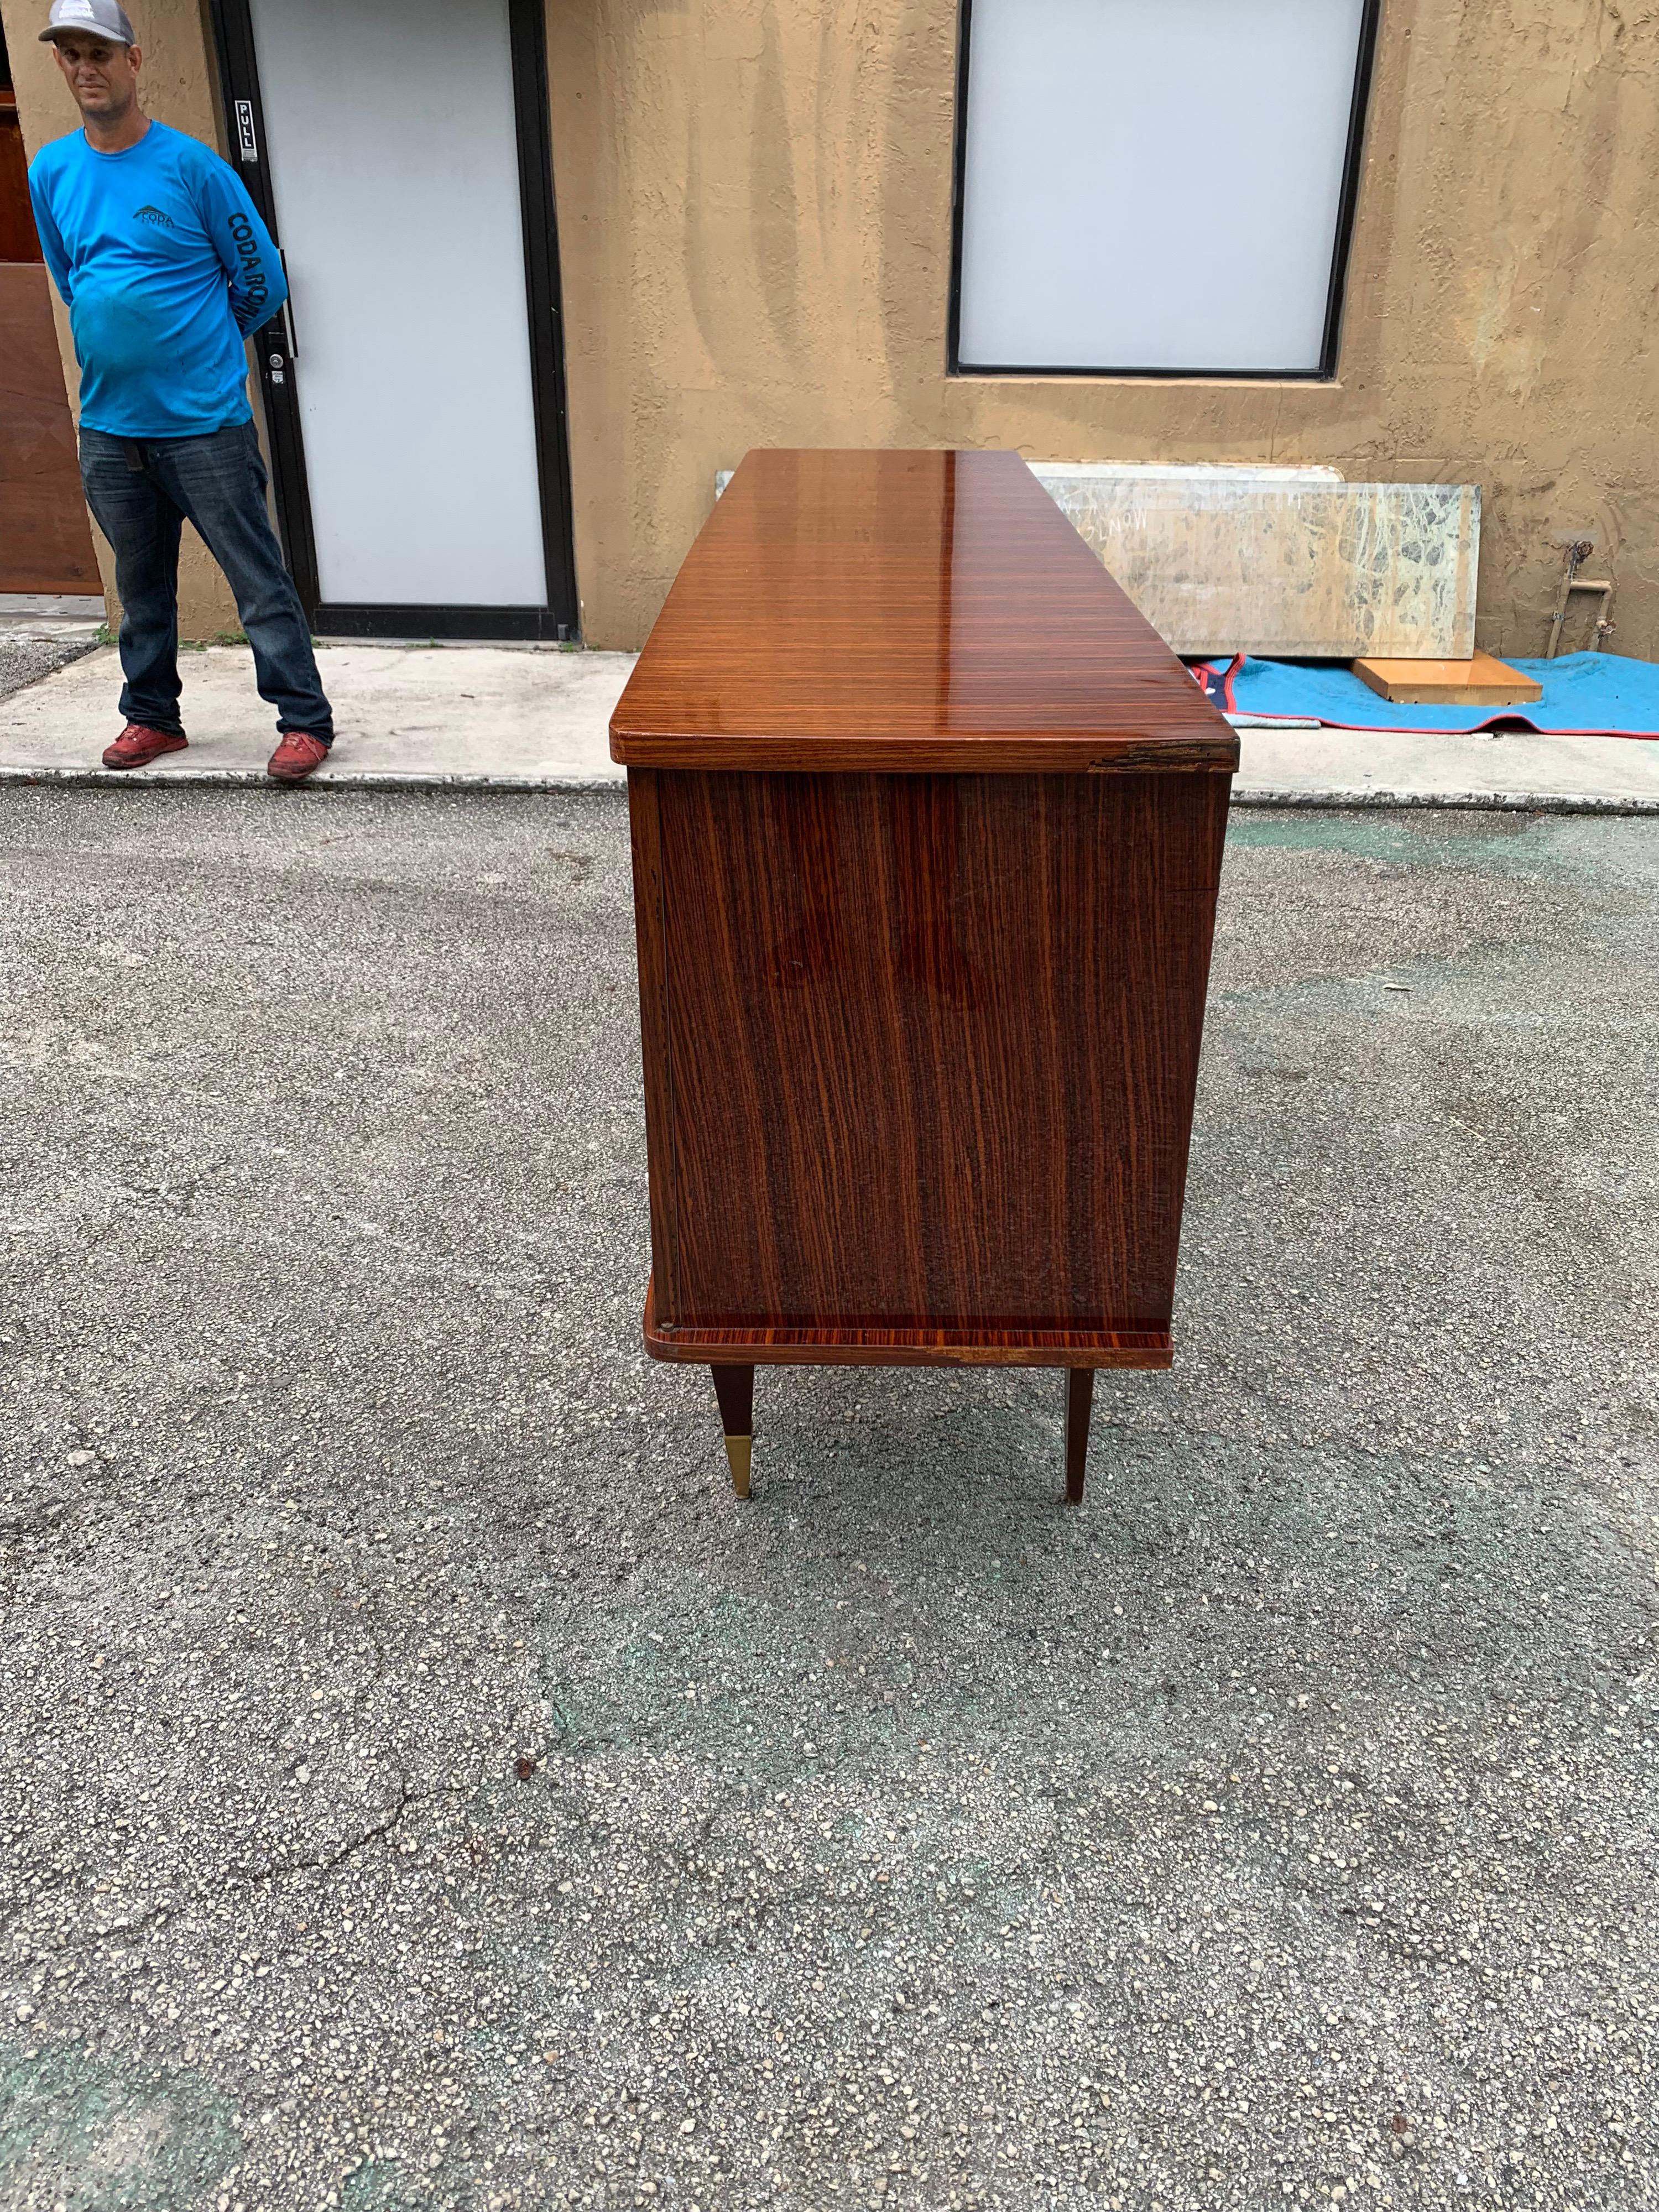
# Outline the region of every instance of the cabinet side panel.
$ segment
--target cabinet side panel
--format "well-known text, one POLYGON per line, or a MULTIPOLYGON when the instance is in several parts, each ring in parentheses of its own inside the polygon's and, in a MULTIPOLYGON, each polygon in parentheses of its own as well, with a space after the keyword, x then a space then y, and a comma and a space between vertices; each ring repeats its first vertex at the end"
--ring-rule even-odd
POLYGON ((1164 1329, 1169 1324, 1218 860, 1214 826, 1226 779, 1206 775, 1012 777, 674 775, 661 776, 661 845, 678 1323, 1164 1329))
POLYGON ((672 1322, 677 1286, 673 1231, 673 1146, 671 1109, 672 1075, 665 954, 659 771, 630 769, 628 781, 641 1006, 643 1085, 646 1119, 651 1234, 656 1313, 664 1320, 672 1322))
MULTIPOLYGON (((1206 900, 1199 902, 1190 915, 1191 933, 1184 956, 1187 979, 1183 1001, 1188 1027, 1183 1035, 1171 1038, 1176 1048, 1187 1055, 1189 1067, 1178 1131, 1178 1161, 1172 1194, 1176 1243, 1178 1246, 1188 1172, 1197 1079, 1231 802, 1231 776, 1211 775, 1192 778, 1194 804, 1190 828, 1193 864, 1210 886, 1206 900)), ((1176 1252, 1171 1251, 1171 1285, 1176 1252)))

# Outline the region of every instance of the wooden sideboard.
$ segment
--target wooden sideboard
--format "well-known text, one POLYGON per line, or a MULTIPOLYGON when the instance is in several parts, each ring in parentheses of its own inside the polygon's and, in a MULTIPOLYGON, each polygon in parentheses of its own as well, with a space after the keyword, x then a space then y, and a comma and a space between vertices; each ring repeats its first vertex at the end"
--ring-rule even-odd
POLYGON ((653 1261, 644 1334, 652 1355, 712 1367, 735 1489, 749 1495, 754 1367, 818 1363, 1039 1365, 1068 1370, 1067 1497, 1081 1500, 1094 1370, 1167 1366, 1183 1188, 1235 736, 1016 456, 1006 453, 757 451, 744 462, 686 559, 611 721, 611 757, 628 766, 641 987, 653 1261))

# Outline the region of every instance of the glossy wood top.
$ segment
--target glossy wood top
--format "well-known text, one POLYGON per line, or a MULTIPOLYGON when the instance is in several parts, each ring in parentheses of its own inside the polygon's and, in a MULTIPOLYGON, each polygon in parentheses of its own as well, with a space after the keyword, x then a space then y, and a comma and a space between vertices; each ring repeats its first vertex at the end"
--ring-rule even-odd
POLYGON ((744 459, 687 557, 611 723, 612 758, 629 765, 772 771, 1054 772, 1237 768, 1237 738, 1015 453, 998 452, 757 451, 744 459))

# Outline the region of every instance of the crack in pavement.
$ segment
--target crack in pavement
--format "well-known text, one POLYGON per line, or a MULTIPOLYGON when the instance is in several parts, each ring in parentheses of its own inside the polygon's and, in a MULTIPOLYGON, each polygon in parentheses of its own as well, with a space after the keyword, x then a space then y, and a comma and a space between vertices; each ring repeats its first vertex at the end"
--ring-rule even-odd
POLYGON ((295 1858, 270 1868, 252 1880, 270 1886, 298 1874, 310 1872, 330 1873, 368 1847, 393 1832, 411 1805, 426 1801, 423 1794, 411 1790, 406 1780, 400 1779, 398 1801, 382 1820, 329 1855, 311 1858, 295 1858))

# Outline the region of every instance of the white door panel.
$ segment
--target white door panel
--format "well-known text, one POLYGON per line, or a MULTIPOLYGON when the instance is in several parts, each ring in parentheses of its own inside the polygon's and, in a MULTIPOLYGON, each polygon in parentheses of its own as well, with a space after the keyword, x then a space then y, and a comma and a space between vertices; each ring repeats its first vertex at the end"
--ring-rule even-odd
POLYGON ((252 0, 252 11, 278 230, 291 287, 297 386, 321 597, 334 604, 541 606, 547 602, 507 0, 252 0))

